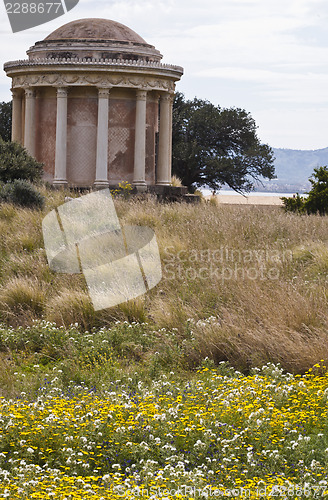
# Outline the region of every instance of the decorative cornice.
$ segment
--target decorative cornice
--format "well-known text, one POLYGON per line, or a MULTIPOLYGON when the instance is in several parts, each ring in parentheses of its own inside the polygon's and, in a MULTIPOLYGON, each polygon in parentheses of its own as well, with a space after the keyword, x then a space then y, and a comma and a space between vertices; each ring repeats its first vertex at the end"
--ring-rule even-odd
POLYGON ((23 60, 9 61, 4 64, 4 70, 6 71, 11 69, 27 67, 31 68, 41 66, 86 66, 90 68, 103 67, 109 67, 114 69, 116 67, 122 68, 127 67, 131 68, 131 67, 143 69, 150 69, 152 68, 162 70, 167 70, 175 72, 182 76, 184 70, 182 67, 158 62, 139 60, 102 59, 71 58, 65 59, 49 59, 45 58, 43 59, 23 60))

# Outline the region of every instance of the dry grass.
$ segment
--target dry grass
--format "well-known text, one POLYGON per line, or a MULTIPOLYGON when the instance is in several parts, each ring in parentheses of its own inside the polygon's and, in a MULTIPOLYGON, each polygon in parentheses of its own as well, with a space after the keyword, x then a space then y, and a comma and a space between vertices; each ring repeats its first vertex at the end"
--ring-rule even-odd
POLYGON ((175 187, 183 187, 182 182, 180 178, 174 175, 171 178, 171 185, 175 187))
POLYGON ((107 325, 118 319, 153 323, 157 328, 177 329, 180 342, 192 365, 207 356, 217 361, 228 360, 236 367, 244 370, 268 361, 280 362, 286 369, 303 372, 320 359, 328 361, 327 326, 328 218, 316 216, 301 216, 286 213, 278 207, 237 206, 218 206, 214 203, 203 203, 199 205, 179 204, 158 204, 152 196, 145 200, 115 198, 115 204, 122 224, 136 224, 149 226, 155 230, 162 258, 163 278, 159 285, 142 298, 106 311, 94 312, 87 294, 83 277, 54 274, 48 268, 42 242, 41 222, 46 213, 64 201, 65 192, 49 192, 47 206, 43 212, 19 209, 6 205, 0 206, 0 228, 2 237, 0 244, 0 313, 2 320, 15 324, 27 324, 33 319, 42 317, 66 326, 77 321, 86 329, 103 324, 107 325), (215 322, 206 320, 212 316, 216 318, 215 322))
POLYGON ((88 331, 95 325, 95 312, 88 294, 84 291, 80 290, 75 290, 71 288, 64 288, 55 295, 50 298, 47 304, 46 319, 57 324, 68 327, 72 324, 78 323, 84 331, 88 331))
POLYGON ((45 304, 45 296, 42 285, 38 280, 21 277, 10 279, 0 290, 0 306, 1 316, 4 321, 14 326, 28 324, 34 319, 43 317, 42 316, 45 304))

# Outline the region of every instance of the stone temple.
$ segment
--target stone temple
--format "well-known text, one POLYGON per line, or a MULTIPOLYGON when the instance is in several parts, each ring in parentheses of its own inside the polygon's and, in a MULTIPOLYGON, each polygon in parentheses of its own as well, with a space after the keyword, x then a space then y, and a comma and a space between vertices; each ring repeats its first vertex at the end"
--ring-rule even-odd
POLYGON ((3 67, 12 81, 13 105, 12 140, 22 143, 33 157, 44 164, 44 180, 54 185, 82 188, 99 188, 118 185, 121 181, 128 181, 139 191, 145 191, 149 188, 162 193, 171 181, 172 129, 172 108, 175 84, 183 74, 183 68, 160 63, 163 55, 131 29, 117 22, 104 19, 81 19, 69 23, 59 28, 27 51, 28 59, 8 62, 3 67))

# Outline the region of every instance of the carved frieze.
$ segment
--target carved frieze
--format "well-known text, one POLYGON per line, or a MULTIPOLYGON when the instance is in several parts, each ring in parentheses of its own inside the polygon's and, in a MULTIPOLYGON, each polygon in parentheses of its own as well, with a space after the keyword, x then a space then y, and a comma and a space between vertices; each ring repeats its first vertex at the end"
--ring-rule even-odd
POLYGON ((37 74, 14 76, 12 88, 30 87, 37 86, 59 86, 63 85, 76 86, 89 86, 91 85, 105 87, 141 88, 145 90, 159 90, 174 91, 175 85, 173 81, 165 78, 153 78, 146 75, 145 76, 115 75, 99 73, 65 73, 37 74))

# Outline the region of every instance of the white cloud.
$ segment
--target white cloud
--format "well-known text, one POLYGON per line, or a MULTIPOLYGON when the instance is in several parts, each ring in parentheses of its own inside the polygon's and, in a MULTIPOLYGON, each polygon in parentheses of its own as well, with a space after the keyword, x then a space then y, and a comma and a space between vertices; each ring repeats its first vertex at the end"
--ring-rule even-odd
MULTIPOLYGON (((259 135, 263 131, 267 141, 279 147, 279 141, 290 142, 290 147, 324 147, 328 145, 327 134, 320 128, 328 125, 321 111, 327 100, 328 66, 328 36, 327 31, 328 9, 327 0, 219 0, 121 0, 80 0, 78 6, 66 15, 42 26, 22 33, 12 34, 2 3, 0 27, 0 62, 25 57, 25 51, 36 41, 41 39, 65 22, 84 17, 103 17, 116 20, 129 26, 162 52, 165 61, 184 66, 185 74, 177 88, 189 97, 197 96, 211 100, 216 104, 241 106, 252 113, 255 119, 259 118, 259 135), (313 133, 309 135, 307 123, 312 123, 313 133)), ((0 100, 9 100, 9 79, 3 74, 0 78, 0 100)))

